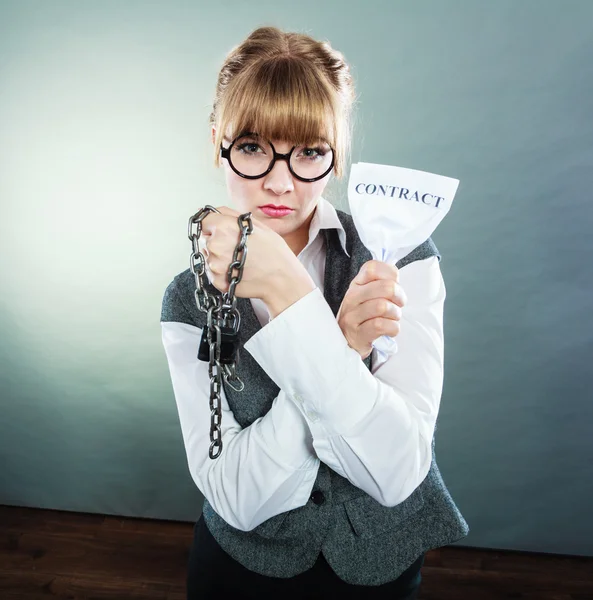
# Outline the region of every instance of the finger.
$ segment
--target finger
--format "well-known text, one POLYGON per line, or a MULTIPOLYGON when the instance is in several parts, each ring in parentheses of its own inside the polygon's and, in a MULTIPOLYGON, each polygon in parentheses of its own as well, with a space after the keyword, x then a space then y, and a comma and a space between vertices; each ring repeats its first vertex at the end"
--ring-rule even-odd
POLYGON ((373 299, 363 302, 354 310, 355 316, 353 319, 359 327, 369 320, 378 318, 387 319, 398 321, 402 318, 402 308, 396 304, 384 298, 373 298, 373 299))
POLYGON ((230 217, 231 224, 236 227, 238 224, 238 219, 243 213, 229 207, 225 206, 217 207, 220 212, 222 216, 229 218, 230 217))
POLYGON ((358 306, 366 302, 376 299, 383 299, 391 302, 403 308, 407 300, 405 293, 400 285, 391 279, 378 279, 364 283, 358 284, 355 278, 352 282, 342 302, 340 309, 340 314, 352 311, 356 311, 358 306))
POLYGON ((211 285, 214 281, 214 275, 211 270, 210 267, 209 262, 206 260, 204 264, 206 274, 211 285))
POLYGON ((218 274, 218 265, 217 260, 212 257, 208 257, 210 258, 206 261, 206 265, 210 272, 214 275, 218 274))
POLYGON ((403 308, 407 302, 407 296, 404 290, 400 284, 390 279, 379 279, 357 286, 352 292, 357 301, 360 303, 377 298, 383 298, 390 301, 403 308))
POLYGON ((205 253, 205 249, 207 253, 207 243, 210 238, 210 236, 205 234, 203 230, 202 233, 199 238, 198 242, 198 246, 200 250, 204 255, 205 253))
POLYGON ((220 222, 221 215, 214 213, 210 212, 201 222, 201 233, 206 236, 211 236, 215 231, 217 226, 220 222))
POLYGON ((228 214, 209 213, 202 221, 202 234, 207 238, 213 236, 218 231, 222 232, 233 231, 239 231, 237 224, 237 220, 235 216, 228 214))
POLYGON ((382 261, 370 260, 363 264, 359 272, 353 281, 359 285, 363 285, 371 281, 379 279, 391 279, 396 282, 399 281, 399 270, 396 266, 382 261))
POLYGON ((360 330, 362 339, 374 341, 384 335, 394 337, 398 335, 400 331, 400 323, 397 321, 378 317, 374 319, 367 321, 360 326, 360 330))

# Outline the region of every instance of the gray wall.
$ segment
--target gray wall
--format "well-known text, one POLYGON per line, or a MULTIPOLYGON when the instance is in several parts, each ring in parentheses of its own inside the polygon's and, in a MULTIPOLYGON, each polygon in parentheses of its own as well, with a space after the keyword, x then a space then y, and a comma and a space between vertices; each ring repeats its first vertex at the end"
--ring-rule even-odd
MULTIPOLYGON (((207 120, 217 72, 225 53, 258 25, 271 24, 330 40, 352 64, 361 97, 352 159, 398 165, 456 177, 461 183, 452 209, 433 236, 443 256, 441 265, 448 289, 446 309, 446 375, 437 436, 437 458, 447 485, 472 529, 461 545, 593 555, 593 443, 591 433, 593 410, 593 277, 591 273, 593 209, 593 2, 525 0, 324 2, 138 2, 17 1, 0 3, 0 257, 2 273, 1 342, 0 500, 2 504, 192 521, 200 515, 202 497, 189 476, 168 370, 160 338, 160 302, 171 277, 190 266, 186 219, 205 203, 228 204, 222 173, 213 169, 207 120)), ((347 209, 346 179, 332 186, 330 198, 338 208, 347 209)))

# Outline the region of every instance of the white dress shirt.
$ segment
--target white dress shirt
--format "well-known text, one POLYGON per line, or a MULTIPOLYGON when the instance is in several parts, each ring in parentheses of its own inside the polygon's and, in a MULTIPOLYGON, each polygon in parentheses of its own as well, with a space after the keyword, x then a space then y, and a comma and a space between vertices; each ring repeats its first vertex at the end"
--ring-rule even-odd
POLYGON ((235 419, 221 387, 223 449, 218 459, 209 459, 211 415, 209 406, 210 386, 207 362, 196 359, 203 329, 185 323, 162 322, 162 340, 167 357, 191 478, 216 511, 228 524, 247 532, 277 514, 304 506, 310 496, 321 461, 385 506, 394 506, 408 498, 428 474, 432 456, 432 439, 440 403, 444 373, 443 309, 446 292, 437 256, 413 262, 399 270, 399 280, 407 296, 397 338, 398 352, 382 357, 373 349, 372 372, 365 366, 359 354, 349 346, 323 294, 326 251, 322 228, 337 228, 345 252, 345 234, 335 208, 321 197, 310 226, 309 242, 298 256, 318 287, 271 320, 266 305, 260 299, 250 299, 262 328, 243 345, 280 389, 269 411, 243 430, 235 419))

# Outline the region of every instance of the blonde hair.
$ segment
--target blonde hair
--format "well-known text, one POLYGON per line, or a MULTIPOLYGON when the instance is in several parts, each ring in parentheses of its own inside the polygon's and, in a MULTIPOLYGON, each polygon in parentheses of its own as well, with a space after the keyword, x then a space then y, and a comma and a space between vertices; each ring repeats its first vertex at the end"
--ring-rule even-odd
POLYGON ((314 143, 324 138, 334 149, 334 171, 337 178, 342 178, 351 146, 351 110, 356 98, 350 69, 342 54, 325 41, 318 41, 305 34, 284 31, 272 26, 265 26, 256 29, 240 44, 232 49, 226 57, 219 73, 209 125, 216 127, 214 146, 214 165, 220 166, 220 151, 221 143, 228 126, 232 126, 231 140, 241 132, 252 131, 269 140, 278 139, 291 142, 297 145, 314 143))

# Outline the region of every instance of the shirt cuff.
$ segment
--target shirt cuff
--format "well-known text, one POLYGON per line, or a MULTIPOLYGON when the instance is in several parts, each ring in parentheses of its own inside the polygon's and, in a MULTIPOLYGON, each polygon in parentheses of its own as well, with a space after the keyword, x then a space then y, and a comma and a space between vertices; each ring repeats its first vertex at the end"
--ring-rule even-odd
POLYGON ((378 394, 378 383, 363 362, 357 351, 350 347, 320 289, 316 288, 290 306, 250 338, 244 346, 268 375, 288 396, 294 400, 313 426, 323 426, 327 435, 344 435, 367 415, 372 410, 378 394))

